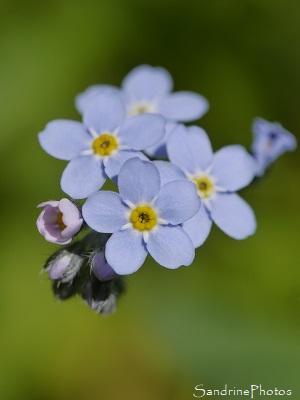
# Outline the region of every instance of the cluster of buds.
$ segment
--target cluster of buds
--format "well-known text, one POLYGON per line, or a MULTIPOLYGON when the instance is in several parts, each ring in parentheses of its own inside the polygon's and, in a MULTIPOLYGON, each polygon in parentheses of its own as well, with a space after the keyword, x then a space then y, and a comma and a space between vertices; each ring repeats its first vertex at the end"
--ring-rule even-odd
MULTIPOLYGON (((81 240, 77 240, 54 253, 47 261, 42 272, 47 272, 53 284, 53 290, 56 297, 60 300, 65 300, 75 295, 80 295, 85 302, 94 310, 98 313, 106 315, 115 311, 117 299, 125 290, 124 279, 116 274, 112 268, 107 264, 104 251, 109 235, 95 232, 90 232, 81 240)), ((57 228, 57 224, 53 224, 53 229, 57 228)), ((75 206, 71 202, 70 205, 75 206)))

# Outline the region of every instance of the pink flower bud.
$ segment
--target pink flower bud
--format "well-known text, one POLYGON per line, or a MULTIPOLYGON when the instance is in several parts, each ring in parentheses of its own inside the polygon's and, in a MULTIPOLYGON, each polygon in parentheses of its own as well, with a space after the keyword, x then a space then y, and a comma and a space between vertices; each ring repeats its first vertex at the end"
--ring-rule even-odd
POLYGON ((63 245, 71 242, 74 235, 78 233, 83 223, 83 219, 80 211, 72 202, 65 198, 64 198, 59 201, 50 201, 39 204, 38 207, 43 207, 43 209, 37 220, 37 227, 40 234, 44 236, 47 241, 63 245))

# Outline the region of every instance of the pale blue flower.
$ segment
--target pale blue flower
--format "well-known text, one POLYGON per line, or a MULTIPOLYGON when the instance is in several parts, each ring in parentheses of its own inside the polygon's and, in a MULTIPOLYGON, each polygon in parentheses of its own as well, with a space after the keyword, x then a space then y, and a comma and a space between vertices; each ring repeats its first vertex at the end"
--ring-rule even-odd
MULTIPOLYGON (((95 85, 90 87, 76 97, 76 106, 79 112, 83 113, 86 108, 91 104, 99 93, 118 92, 122 94, 126 104, 127 112, 127 116, 132 116, 147 113, 157 113, 163 116, 167 121, 178 122, 190 122, 200 118, 208 111, 209 107, 208 101, 202 96, 196 93, 187 91, 180 91, 172 93, 173 85, 173 81, 171 75, 164 68, 145 65, 141 65, 132 70, 124 79, 120 89, 116 87, 108 85, 95 85)), ((153 148, 146 151, 149 156, 162 157, 166 157, 166 152, 165 143, 167 138, 165 138, 153 148)), ((170 132, 171 126, 166 126, 166 136, 170 132)))
POLYGON ((156 144, 163 137, 165 121, 161 116, 145 114, 125 119, 126 111, 124 103, 120 95, 110 92, 98 95, 85 111, 83 117, 83 123, 66 120, 56 120, 49 123, 43 132, 39 133, 39 141, 45 151, 56 158, 70 161, 63 173, 61 180, 62 190, 70 196, 76 199, 84 198, 97 191, 101 188, 106 180, 107 176, 115 181, 122 165, 126 160, 137 156, 143 159, 148 159, 140 151, 156 144))
POLYGON ((126 99, 127 109, 128 115, 135 115, 146 112, 155 113, 159 113, 168 120, 185 122, 189 122, 198 119, 208 111, 209 106, 207 100, 200 95, 193 92, 183 91, 172 93, 173 85, 173 81, 171 75, 164 69, 160 67, 154 67, 143 65, 132 70, 125 78, 122 84, 122 91, 126 99))
POLYGON ((173 86, 173 81, 171 75, 164 68, 145 65, 141 65, 133 69, 124 79, 122 83, 121 89, 110 85, 95 85, 88 88, 76 97, 76 106, 79 112, 83 113, 90 103, 93 102, 97 95, 104 92, 121 92, 124 96, 127 108, 127 114, 131 116, 143 113, 158 113, 164 116, 168 120, 188 122, 198 119, 208 111, 209 105, 206 99, 202 96, 193 92, 186 91, 182 91, 171 93, 173 86))
POLYGON ((253 130, 254 141, 252 147, 252 151, 257 163, 257 169, 256 176, 262 176, 267 168, 282 154, 286 152, 290 152, 295 150, 297 146, 297 142, 295 137, 278 123, 274 122, 272 123, 260 118, 254 119, 253 130))
POLYGON ((255 176, 255 161, 242 146, 237 145, 227 146, 213 154, 210 141, 205 131, 199 127, 193 126, 187 128, 180 124, 172 133, 168 141, 167 150, 171 163, 156 160, 155 164, 159 170, 163 183, 185 178, 195 184, 203 205, 195 216, 181 225, 192 239, 195 247, 199 247, 209 235, 213 221, 222 230, 228 235, 236 239, 243 239, 255 232, 256 224, 254 213, 247 203, 234 192, 248 185, 255 176))
POLYGON ((179 225, 193 217, 199 210, 201 203, 194 184, 183 179, 168 183, 162 187, 158 169, 153 163, 135 158, 127 161, 120 170, 118 181, 119 193, 107 191, 101 191, 89 197, 83 207, 83 215, 86 222, 95 231, 112 234, 105 247, 105 257, 108 263, 117 274, 124 275, 137 271, 143 263, 148 253, 160 264, 167 268, 173 269, 183 265, 190 265, 194 258, 194 247, 192 241, 186 232, 179 225))

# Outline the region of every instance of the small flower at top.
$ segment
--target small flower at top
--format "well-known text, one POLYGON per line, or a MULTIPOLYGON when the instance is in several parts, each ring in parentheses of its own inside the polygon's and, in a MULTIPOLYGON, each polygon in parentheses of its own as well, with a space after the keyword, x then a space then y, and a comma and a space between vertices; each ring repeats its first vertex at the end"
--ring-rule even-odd
MULTIPOLYGON (((190 122, 199 119, 208 111, 209 107, 208 101, 202 96, 196 93, 188 91, 180 91, 172 93, 173 85, 173 81, 171 75, 164 68, 145 65, 141 65, 132 70, 124 79, 120 89, 116 87, 108 85, 95 85, 90 87, 84 92, 78 95, 76 99, 76 106, 79 112, 83 114, 86 109, 95 99, 99 93, 121 93, 125 100, 128 117, 146 113, 156 113, 162 115, 167 121, 174 122, 190 122)), ((146 151, 149 156, 158 157, 166 157, 165 143, 166 139, 165 137, 157 146, 146 151)), ((166 136, 171 128, 166 127, 166 136)))
POLYGON ((160 161, 154 162, 160 172, 163 183, 169 182, 175 179, 186 179, 196 184, 197 192, 202 201, 203 205, 195 216, 182 224, 183 229, 187 232, 192 239, 195 247, 199 247, 209 235, 213 221, 222 230, 228 235, 236 239, 243 239, 255 232, 256 224, 254 213, 247 203, 234 192, 246 186, 253 180, 255 173, 255 162, 252 156, 248 154, 244 148, 238 145, 226 146, 213 154, 210 141, 205 131, 197 126, 187 127, 180 125, 171 133, 167 146, 168 155, 171 163, 160 161))
POLYGON ((72 202, 65 198, 64 198, 59 201, 49 201, 39 204, 38 207, 43 209, 37 220, 37 227, 40 234, 44 236, 47 241, 63 245, 71 242, 73 236, 79 232, 83 223, 83 219, 79 210, 72 202))
POLYGON ((137 271, 142 265, 148 253, 162 266, 173 269, 183 265, 190 265, 194 258, 195 253, 192 241, 180 225, 195 215, 199 210, 201 203, 194 184, 183 179, 171 182, 161 187, 160 175, 156 166, 151 162, 134 158, 125 162, 121 169, 118 180, 119 193, 107 191, 101 191, 89 197, 83 207, 83 214, 86 222, 95 231, 112 234, 105 247, 105 257, 108 263, 118 275, 125 275, 137 271))
POLYGON ((122 83, 121 89, 108 85, 95 85, 90 87, 76 98, 76 107, 80 113, 84 113, 85 109, 92 103, 99 93, 121 92, 125 99, 127 110, 127 115, 132 116, 144 113, 158 113, 164 116, 168 120, 184 122, 189 122, 197 119, 201 117, 208 111, 209 105, 206 99, 202 96, 193 92, 186 91, 182 91, 171 93, 173 86, 173 81, 171 76, 168 71, 161 67, 153 67, 146 65, 142 65, 133 69, 124 79, 122 83))
POLYGON ((256 176, 263 176, 267 168, 282 154, 289 151, 290 152, 295 150, 297 146, 297 142, 295 137, 278 123, 274 122, 272 123, 260 118, 255 118, 253 125, 253 131, 254 141, 252 147, 252 151, 257 164, 257 169, 256 176))
POLYGON ((82 199, 99 190, 103 185, 108 177, 116 181, 120 168, 126 160, 135 157, 147 159, 140 151, 156 144, 163 137, 165 121, 161 116, 145 114, 126 119, 126 112, 124 102, 119 94, 110 92, 98 95, 85 111, 83 117, 83 123, 66 120, 56 120, 49 123, 43 132, 39 133, 39 140, 42 147, 49 154, 59 159, 70 161, 63 173, 61 180, 61 186, 63 191, 73 198, 82 199))

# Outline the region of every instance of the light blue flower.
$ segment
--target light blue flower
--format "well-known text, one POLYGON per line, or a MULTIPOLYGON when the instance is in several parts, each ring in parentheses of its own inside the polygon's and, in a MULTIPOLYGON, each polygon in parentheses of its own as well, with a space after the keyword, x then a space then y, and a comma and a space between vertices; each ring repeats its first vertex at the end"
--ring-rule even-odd
MULTIPOLYGON (((208 111, 209 105, 207 100, 202 96, 193 92, 185 91, 180 91, 172 93, 173 85, 173 81, 171 75, 164 69, 160 67, 153 67, 146 65, 141 65, 132 70, 125 78, 122 83, 121 90, 114 86, 104 85, 97 85, 89 87, 87 90, 76 97, 76 106, 79 112, 83 113, 87 106, 93 102, 98 93, 106 92, 120 92, 124 97, 127 109, 127 115, 132 116, 147 113, 157 113, 163 116, 168 121, 179 122, 191 122, 201 117, 208 111)), ((149 156, 162 157, 166 157, 165 139, 155 147, 146 152, 149 156)), ((166 127, 166 136, 171 128, 166 127)))
POLYGON ((126 99, 127 109, 129 115, 135 115, 146 112, 155 113, 159 113, 168 120, 185 122, 189 122, 197 119, 204 115, 208 110, 209 106, 207 100, 202 96, 193 92, 183 91, 172 93, 173 85, 173 81, 168 71, 160 67, 154 67, 143 65, 132 70, 125 78, 122 84, 122 91, 126 99))
POLYGON ((127 108, 127 112, 129 116, 137 115, 143 113, 158 113, 164 116, 168 120, 188 122, 198 119, 208 111, 209 105, 206 99, 202 96, 193 92, 186 91, 182 91, 171 93, 173 86, 173 81, 171 75, 164 68, 145 65, 141 65, 132 70, 123 80, 121 89, 110 85, 95 85, 86 89, 86 91, 78 95, 75 102, 77 108, 80 113, 84 113, 86 108, 96 97, 99 93, 108 92, 116 92, 120 91, 124 96, 127 108))
POLYGON ((160 264, 167 268, 173 269, 183 265, 191 265, 195 254, 192 241, 185 231, 179 225, 193 217, 199 210, 201 203, 194 184, 183 179, 170 182, 162 187, 159 172, 154 163, 136 158, 127 161, 120 170, 118 181, 119 193, 107 191, 101 191, 89 197, 83 207, 83 216, 88 225, 95 231, 112 234, 106 245, 105 252, 105 257, 107 261, 117 274, 124 275, 137 271, 143 263, 148 253, 160 264))
POLYGON ((295 137, 278 123, 272 123, 260 118, 255 118, 253 125, 253 131, 254 141, 252 147, 252 151, 257 163, 257 169, 256 176, 262 176, 267 168, 282 154, 288 151, 290 152, 295 150, 297 146, 297 142, 295 137))
POLYGON ((163 137, 165 121, 161 116, 145 114, 126 119, 126 111, 124 103, 119 94, 110 92, 98 95, 85 111, 83 117, 83 123, 67 120, 56 120, 49 123, 43 132, 39 133, 39 140, 42 147, 49 154, 59 159, 70 161, 63 173, 61 180, 62 190, 70 196, 76 199, 84 198, 97 191, 103 186, 107 176, 115 181, 121 167, 125 161, 133 157, 147 158, 139 151, 155 144, 163 137))
POLYGON ((180 124, 171 134, 167 146, 169 158, 172 163, 157 161, 155 163, 159 170, 163 184, 178 179, 187 179, 195 184, 203 205, 195 216, 181 225, 192 239, 195 247, 199 247, 209 235, 213 221, 222 230, 228 235, 236 239, 243 239, 255 232, 256 228, 256 221, 253 211, 245 201, 234 192, 248 185, 255 176, 255 161, 242 146, 237 145, 227 146, 213 154, 210 141, 205 131, 198 127, 194 126, 187 128, 180 124))

